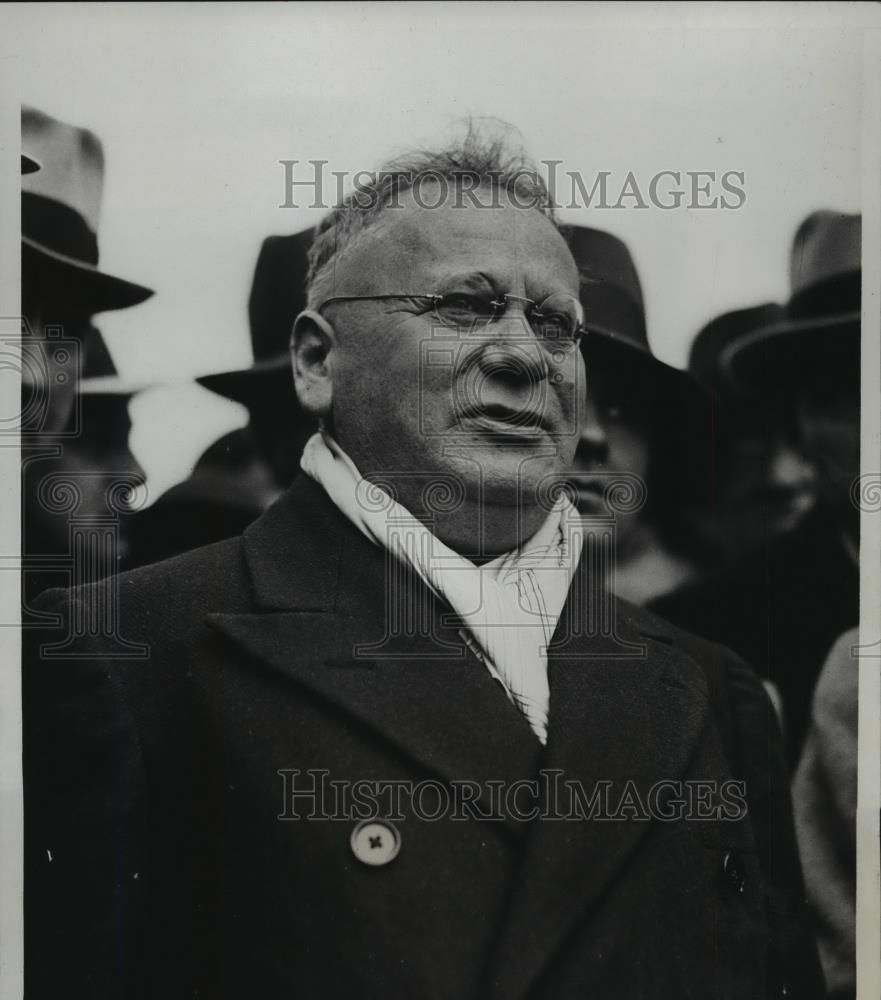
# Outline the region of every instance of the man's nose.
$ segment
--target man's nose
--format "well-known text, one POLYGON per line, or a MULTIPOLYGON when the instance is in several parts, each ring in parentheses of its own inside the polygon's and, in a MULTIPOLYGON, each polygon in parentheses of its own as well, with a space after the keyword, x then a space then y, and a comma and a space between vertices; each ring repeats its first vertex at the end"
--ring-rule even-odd
POLYGON ((816 472, 812 463, 792 444, 780 443, 774 449, 770 457, 769 470, 769 479, 773 485, 791 490, 804 489, 812 485, 816 478, 816 472))
POLYGON ((580 461, 598 464, 603 464, 607 461, 609 453, 609 444, 606 430, 600 419, 597 408, 588 394, 584 404, 584 414, 576 456, 580 461))
POLYGON ((129 452, 125 460, 125 467, 123 471, 132 476, 138 479, 141 485, 146 484, 146 473, 134 455, 129 452))
POLYGON ((516 387, 535 385, 548 378, 548 360, 545 352, 532 330, 526 317, 522 312, 512 311, 489 324, 486 330, 487 335, 482 347, 479 359, 480 372, 484 378, 516 387))
POLYGON ((131 512, 138 510, 143 504, 147 482, 146 473, 131 451, 127 451, 118 457, 114 463, 115 467, 114 472, 127 480, 129 476, 134 480, 124 495, 123 506, 131 512))

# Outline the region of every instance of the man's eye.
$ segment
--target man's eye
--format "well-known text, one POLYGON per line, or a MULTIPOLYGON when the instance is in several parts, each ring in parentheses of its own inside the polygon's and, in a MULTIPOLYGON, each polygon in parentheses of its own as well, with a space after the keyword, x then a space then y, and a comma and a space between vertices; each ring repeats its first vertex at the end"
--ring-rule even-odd
POLYGON ((491 318, 494 312, 491 301, 487 298, 483 298, 465 293, 451 293, 442 297, 437 305, 437 311, 440 318, 446 325, 466 327, 478 320, 491 318))
POLYGON ((534 325, 543 339, 551 341, 570 341, 574 338, 577 325, 571 316, 553 312, 549 313, 542 313, 536 317, 534 325))

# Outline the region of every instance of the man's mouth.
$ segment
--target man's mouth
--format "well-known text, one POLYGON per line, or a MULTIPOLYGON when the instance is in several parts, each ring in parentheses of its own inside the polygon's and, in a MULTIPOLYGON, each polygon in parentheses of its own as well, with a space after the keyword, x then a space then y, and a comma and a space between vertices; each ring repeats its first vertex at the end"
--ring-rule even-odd
POLYGON ((751 491, 747 496, 743 506, 747 508, 760 507, 772 514, 797 514, 804 513, 812 507, 815 501, 814 491, 768 487, 761 487, 751 491))
POLYGON ((766 504, 771 516, 780 521, 787 522, 791 520, 797 520, 806 514, 814 505, 816 499, 813 492, 805 491, 771 491, 767 497, 766 504))
POLYGON ((600 478, 579 477, 570 481, 570 485, 573 491, 578 508, 584 512, 594 512, 599 509, 604 509, 604 497, 608 481, 600 478))
POLYGON ((543 413, 539 411, 508 406, 500 403, 493 403, 465 408, 459 415, 460 422, 466 422, 470 425, 476 424, 497 433, 512 434, 528 434, 550 429, 543 413))

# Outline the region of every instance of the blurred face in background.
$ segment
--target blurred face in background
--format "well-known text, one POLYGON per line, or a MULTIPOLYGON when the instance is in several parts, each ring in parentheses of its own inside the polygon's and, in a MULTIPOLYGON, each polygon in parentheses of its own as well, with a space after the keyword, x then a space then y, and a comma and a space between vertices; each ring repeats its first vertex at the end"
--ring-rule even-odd
MULTIPOLYGON (((652 381, 638 361, 628 365, 628 350, 589 352, 586 362, 586 380, 587 394, 584 423, 572 467, 571 480, 576 489, 579 511, 585 515, 609 513, 611 509, 604 500, 604 492, 615 485, 617 473, 626 473, 646 483, 649 471, 651 431, 654 394, 652 381)), ((616 535, 619 544, 626 545, 640 519, 640 512, 622 513, 615 511, 616 535)), ((617 482, 624 481, 619 474, 617 482)))
POLYGON ((806 451, 797 425, 794 400, 781 394, 768 404, 754 398, 742 399, 732 404, 727 412, 720 455, 723 466, 718 477, 719 488, 717 512, 723 536, 721 543, 735 550, 794 530, 814 505, 816 498, 816 470, 806 451))
POLYGON ((826 380, 811 383, 801 388, 798 399, 798 419, 800 432, 806 449, 815 461, 819 476, 819 491, 824 501, 839 520, 842 526, 855 533, 858 526, 858 509, 851 499, 851 487, 860 470, 860 405, 858 364, 853 364, 850 371, 829 370, 826 380))
POLYGON ((88 311, 64 294, 64 289, 54 289, 41 282, 39 274, 24 275, 22 287, 22 402, 23 430, 29 430, 50 436, 65 431, 72 413, 90 324, 88 311))
MULTIPOLYGON (((127 394, 112 393, 80 394, 81 377, 90 355, 100 344, 87 307, 66 295, 64 287, 44 287, 37 279, 23 283, 22 302, 26 326, 24 333, 22 388, 23 414, 34 413, 32 428, 38 435, 31 438, 23 473, 23 528, 29 549, 34 552, 65 552, 68 546, 70 511, 59 510, 46 500, 47 493, 70 484, 78 498, 73 512, 78 517, 89 515, 106 517, 126 514, 135 498, 133 491, 144 484, 146 475, 127 445, 131 428, 127 394), (53 444, 58 453, 43 446, 53 444)), ((116 542, 115 556, 124 557, 126 549, 125 533, 121 529, 116 542)))

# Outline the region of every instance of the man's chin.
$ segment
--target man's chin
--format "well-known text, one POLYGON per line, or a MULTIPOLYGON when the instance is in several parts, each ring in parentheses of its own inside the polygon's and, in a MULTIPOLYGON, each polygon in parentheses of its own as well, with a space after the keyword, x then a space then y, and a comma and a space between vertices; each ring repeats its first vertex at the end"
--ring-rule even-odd
MULTIPOLYGON (((507 446, 490 441, 463 437, 449 439, 439 446, 426 449, 422 466, 418 471, 421 480, 436 482, 437 488, 454 493, 472 508, 482 505, 528 509, 538 506, 548 507, 548 497, 554 497, 553 483, 564 480, 564 459, 554 441, 545 434, 542 442, 535 446, 507 446)), ((456 501, 450 496, 451 505, 456 501)))
POLYGON ((480 481, 474 485, 482 491, 481 499, 484 504, 494 506, 505 506, 526 509, 542 506, 550 508, 556 496, 555 485, 564 479, 556 456, 528 456, 521 454, 509 458, 497 452, 482 466, 480 481))

